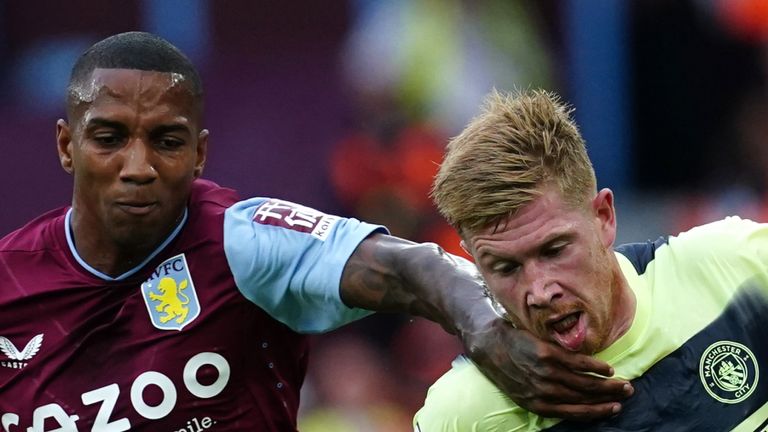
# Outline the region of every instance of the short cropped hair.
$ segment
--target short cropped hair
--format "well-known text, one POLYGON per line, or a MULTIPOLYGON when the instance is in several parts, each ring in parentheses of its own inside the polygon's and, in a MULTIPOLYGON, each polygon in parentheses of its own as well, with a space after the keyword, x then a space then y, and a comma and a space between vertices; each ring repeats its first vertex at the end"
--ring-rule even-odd
POLYGON ((586 146, 575 122, 571 117, 572 109, 553 93, 541 90, 501 94, 495 90, 485 98, 483 109, 458 136, 450 141, 432 189, 432 196, 441 214, 462 234, 497 223, 516 212, 541 194, 543 185, 556 184, 567 204, 575 206, 582 205, 596 190, 595 174, 586 150, 586 146))
POLYGON ((202 82, 196 69, 189 59, 176 47, 164 39, 152 34, 144 32, 127 32, 111 36, 98 42, 85 51, 77 60, 72 70, 67 90, 67 106, 69 111, 79 102, 77 89, 86 83, 94 70, 98 68, 111 69, 132 69, 137 70, 176 73, 184 77, 193 96, 201 103, 203 92, 202 82))

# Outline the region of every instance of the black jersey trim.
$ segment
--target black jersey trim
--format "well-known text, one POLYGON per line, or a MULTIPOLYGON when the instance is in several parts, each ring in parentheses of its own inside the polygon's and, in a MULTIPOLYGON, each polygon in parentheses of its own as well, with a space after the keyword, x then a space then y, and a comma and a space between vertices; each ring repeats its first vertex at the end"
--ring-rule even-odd
POLYGON ((645 271, 649 263, 655 259, 655 251, 660 247, 668 243, 668 236, 663 236, 654 241, 651 241, 623 244, 616 247, 615 251, 625 256, 633 265, 638 275, 642 275, 645 271))

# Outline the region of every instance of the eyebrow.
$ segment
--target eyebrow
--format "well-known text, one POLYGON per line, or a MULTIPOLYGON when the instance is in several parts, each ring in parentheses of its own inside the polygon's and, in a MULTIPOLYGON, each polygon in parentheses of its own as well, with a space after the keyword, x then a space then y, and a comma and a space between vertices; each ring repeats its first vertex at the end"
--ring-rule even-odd
POLYGON ((177 132, 181 132, 190 134, 192 133, 191 129, 187 126, 183 124, 177 123, 172 124, 161 125, 153 129, 149 134, 153 136, 157 136, 169 133, 177 132))
POLYGON ((558 232, 548 237, 547 237, 545 241, 540 244, 544 247, 551 245, 551 244, 561 240, 569 240, 575 237, 574 233, 569 231, 561 231, 563 232, 558 232))
POLYGON ((96 117, 98 118, 93 118, 88 121, 85 128, 87 130, 91 130, 98 127, 104 127, 121 130, 122 131, 127 130, 127 126, 123 123, 118 121, 115 121, 96 117))
MULTIPOLYGON (((127 132, 128 127, 123 122, 97 117, 89 120, 86 125, 85 130, 91 130, 100 127, 105 127, 127 132)), ((159 136, 168 133, 177 132, 192 133, 191 129, 186 125, 179 123, 171 123, 173 124, 160 125, 153 129, 150 133, 153 136, 159 136)))
MULTIPOLYGON (((573 232, 566 230, 558 231, 552 233, 548 236, 542 242, 535 246, 533 250, 535 253, 539 253, 543 249, 551 246, 552 244, 562 240, 569 241, 576 237, 573 232)), ((485 249, 477 258, 479 262, 488 258, 486 257, 501 258, 507 260, 512 260, 507 253, 501 251, 501 254, 496 250, 489 250, 485 249)))

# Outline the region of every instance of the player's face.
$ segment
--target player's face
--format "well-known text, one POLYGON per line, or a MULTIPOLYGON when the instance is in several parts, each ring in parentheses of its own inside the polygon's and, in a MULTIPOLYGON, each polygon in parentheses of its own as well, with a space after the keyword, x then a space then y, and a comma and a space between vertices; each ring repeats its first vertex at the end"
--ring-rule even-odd
POLYGON ((507 310, 517 326, 528 330, 543 339, 552 341, 569 350, 591 354, 603 348, 626 330, 617 314, 624 312, 619 310, 622 281, 612 250, 612 245, 615 238, 615 215, 611 190, 604 189, 580 209, 575 209, 565 203, 556 188, 546 187, 543 194, 497 225, 493 224, 466 236, 464 245, 473 256, 490 290, 507 310))
POLYGON ((177 74, 123 69, 95 69, 89 83, 78 89, 80 103, 73 111, 70 125, 60 119, 57 128, 58 148, 62 166, 74 176, 73 219, 83 234, 122 246, 152 246, 160 242, 173 228, 183 213, 193 180, 201 174, 206 155, 208 131, 200 129, 200 106, 182 77, 177 74))

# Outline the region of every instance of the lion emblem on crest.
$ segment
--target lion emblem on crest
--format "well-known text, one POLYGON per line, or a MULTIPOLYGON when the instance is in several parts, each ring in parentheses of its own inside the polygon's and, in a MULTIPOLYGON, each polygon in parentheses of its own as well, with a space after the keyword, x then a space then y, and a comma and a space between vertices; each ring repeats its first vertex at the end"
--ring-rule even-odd
POLYGON ((197 295, 194 282, 190 273, 184 254, 180 254, 164 261, 157 266, 149 279, 141 285, 141 292, 152 323, 157 328, 163 330, 180 330, 191 323, 199 316, 201 307, 197 295))
POLYGON ((177 285, 175 280, 169 277, 163 277, 158 284, 158 289, 161 294, 157 294, 153 292, 149 292, 150 299, 161 302, 154 308, 159 312, 163 312, 166 314, 160 317, 160 322, 165 323, 176 317, 176 323, 182 324, 185 321, 190 309, 186 306, 189 302, 189 297, 182 291, 187 288, 188 282, 186 278, 177 285))

